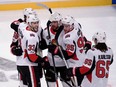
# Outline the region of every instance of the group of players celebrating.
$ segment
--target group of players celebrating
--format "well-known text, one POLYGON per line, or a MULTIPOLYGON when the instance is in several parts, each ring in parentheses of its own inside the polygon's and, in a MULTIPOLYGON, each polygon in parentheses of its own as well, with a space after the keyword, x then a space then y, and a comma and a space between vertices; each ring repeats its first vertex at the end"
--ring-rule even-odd
POLYGON ((106 33, 104 32, 97 32, 93 35, 92 39, 94 43, 94 45, 92 45, 91 41, 88 41, 82 32, 81 26, 73 17, 68 15, 64 17, 59 13, 58 12, 52 13, 47 23, 46 29, 42 29, 41 25, 40 24, 40 20, 37 13, 34 9, 30 8, 25 8, 23 11, 24 19, 19 19, 12 22, 10 26, 14 30, 13 39, 11 45, 10 44, 12 54, 14 54, 17 58, 16 64, 19 75, 20 81, 19 87, 42 87, 41 81, 39 80, 43 77, 43 73, 44 73, 47 86, 48 87, 59 87, 59 82, 58 78, 59 78, 61 82, 63 87, 107 87, 107 84, 109 72, 109 66, 112 64, 113 60, 113 53, 111 48, 106 45, 106 33), (42 56, 42 50, 45 50, 43 49, 48 49, 48 51, 47 56, 42 56))

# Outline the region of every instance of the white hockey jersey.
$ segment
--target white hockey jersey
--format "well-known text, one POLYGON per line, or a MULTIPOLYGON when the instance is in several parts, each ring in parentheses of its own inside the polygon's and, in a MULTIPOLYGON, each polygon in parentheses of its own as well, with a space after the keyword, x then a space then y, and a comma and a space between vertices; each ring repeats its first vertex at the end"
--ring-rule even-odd
MULTIPOLYGON (((55 55, 54 54, 55 65, 56 67, 60 67, 65 66, 65 65, 64 61, 59 57, 61 56, 55 55)), ((50 41, 49 39, 48 32, 47 28, 43 30, 43 37, 46 41, 47 43, 48 46, 50 41)), ((54 32, 50 27, 49 31, 50 29, 50 35, 52 43, 54 41, 56 32, 54 32)), ((49 51, 47 55, 51 66, 53 66, 53 62, 52 55, 49 51)), ((60 35, 58 39, 59 39, 59 45, 62 45, 63 44, 62 40, 62 36, 60 35)))
MULTIPOLYGON (((12 42, 17 42, 18 38, 18 34, 15 30, 14 32, 12 40, 12 42)), ((23 27, 27 26, 28 25, 24 22, 23 22, 18 24, 18 28, 22 29, 20 28, 23 27)))
MULTIPOLYGON (((87 52, 86 58, 92 61, 95 56, 95 67, 93 71, 91 71, 93 72, 85 76, 83 82, 82 83, 82 87, 107 87, 107 83, 109 74, 109 67, 111 63, 111 62, 113 59, 113 53, 111 49, 109 47, 108 50, 105 52, 100 52, 102 51, 95 49, 97 48, 93 48, 87 52)), ((90 63, 92 62, 89 62, 90 66, 91 64, 90 63)), ((87 67, 86 64, 85 66, 87 67)))
POLYGON ((69 60, 68 58, 67 62, 70 68, 71 67, 77 67, 82 66, 83 61, 84 59, 83 60, 84 56, 83 57, 84 53, 83 55, 83 50, 85 43, 85 42, 83 38, 82 32, 78 23, 76 21, 74 24, 74 29, 71 31, 67 33, 63 36, 63 41, 65 45, 64 46, 66 47, 63 47, 67 52, 69 56, 73 55, 69 60))
MULTIPOLYGON (((19 24, 18 29, 18 33, 16 32, 14 32, 13 38, 12 42, 14 43, 18 41, 18 45, 22 45, 22 40, 21 40, 23 36, 28 37, 25 35, 26 33, 24 32, 27 32, 26 28, 28 25, 24 22, 23 22, 19 24)), ((17 60, 16 61, 16 65, 21 66, 26 65, 24 66, 30 65, 34 65, 32 64, 28 63, 30 64, 24 62, 22 58, 24 55, 24 54, 21 56, 16 56, 17 60), (22 61, 23 61, 23 62, 22 63, 22 61)), ((37 33, 36 32, 37 36, 35 37, 39 40, 36 42, 39 42, 40 38, 40 34, 42 30, 42 29, 40 26, 37 33)), ((37 55, 42 56, 42 50, 39 49, 39 47, 37 47, 37 53, 36 51, 37 55)), ((38 64, 33 64, 36 65, 38 64)), ((28 38, 28 39, 29 39, 30 38, 28 38)), ((23 51, 24 51, 24 50, 23 49, 23 51)))
POLYGON ((23 27, 19 27, 18 36, 19 34, 18 42, 20 46, 21 46, 23 51, 23 55, 18 58, 17 59, 17 63, 16 61, 17 65, 22 66, 36 66, 39 64, 31 62, 30 62, 29 58, 31 58, 33 62, 34 61, 39 57, 35 54, 37 53, 37 49, 39 44, 39 39, 37 33, 33 32, 29 30, 28 31, 28 26, 21 26, 23 27))
MULTIPOLYGON (((18 32, 14 31, 13 38, 12 39, 12 43, 17 43, 18 39, 19 41, 19 36, 18 32)), ((18 29, 21 28, 19 29, 23 29, 21 32, 26 29, 27 24, 24 22, 23 22, 19 24, 18 29)), ((21 61, 19 59, 23 56, 16 56, 16 65, 20 65, 20 62, 17 61, 21 61)), ((20 43, 17 44, 20 45, 20 43)), ((11 49, 12 49, 12 48, 11 47, 11 49)))

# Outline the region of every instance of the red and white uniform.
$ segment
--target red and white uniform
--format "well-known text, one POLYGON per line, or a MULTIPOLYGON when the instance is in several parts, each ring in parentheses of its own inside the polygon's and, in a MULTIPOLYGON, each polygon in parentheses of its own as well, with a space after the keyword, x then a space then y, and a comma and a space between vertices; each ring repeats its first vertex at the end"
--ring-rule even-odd
POLYGON ((111 63, 111 62, 113 59, 113 53, 111 49, 112 48, 107 48, 109 49, 105 52, 100 52, 102 51, 95 49, 97 48, 93 48, 87 52, 86 58, 85 60, 89 62, 84 62, 83 69, 80 69, 81 74, 82 73, 86 73, 85 72, 90 69, 92 64, 93 58, 95 58, 95 67, 91 74, 86 75, 82 83, 82 87, 107 87, 107 83, 109 74, 109 67, 111 63))
MULTIPOLYGON (((16 43, 18 40, 18 45, 22 45, 20 44, 24 42, 21 41, 22 36, 24 36, 25 32, 24 33, 25 29, 27 31, 26 29, 28 25, 24 22, 23 22, 19 24, 18 29, 18 33, 15 31, 14 31, 12 43, 16 43)), ((17 56, 17 58, 16 65, 21 66, 19 65, 23 65, 21 61, 23 55, 21 56, 17 56)), ((38 41, 40 40, 40 35, 42 28, 40 26, 37 33, 36 32, 38 41)), ((37 49, 37 54, 41 56, 42 56, 42 52, 38 47, 37 49)), ((12 48, 11 47, 11 49, 12 49, 12 48)))
MULTIPOLYGON (((27 23, 24 22, 20 23, 20 24, 18 28, 21 30, 17 31, 20 33, 23 32, 26 28, 27 27, 27 23)), ((41 34, 42 28, 43 27, 39 26, 38 31, 39 32, 36 32, 39 40, 40 42, 41 37, 40 32, 41 34)), ((42 50, 40 50, 39 46, 37 49, 37 54, 41 56, 42 56, 42 50)))
MULTIPOLYGON (((23 26, 22 28, 21 26, 21 30, 19 26, 19 31, 18 33, 19 37, 18 40, 19 44, 21 47, 23 52, 22 56, 19 56, 21 57, 17 59, 17 63, 19 72, 21 73, 22 77, 24 80, 25 82, 25 79, 28 84, 27 85, 34 87, 40 87, 40 79, 42 76, 42 72, 40 62, 39 64, 37 60, 41 57, 38 57, 37 53, 39 44, 39 38, 37 32, 34 32, 30 30, 28 26, 23 26)), ((39 56, 41 56, 40 54, 39 56)))
POLYGON ((39 43, 39 39, 37 33, 33 32, 28 29, 28 26, 23 26, 20 30, 20 26, 19 29, 19 33, 18 31, 19 36, 18 41, 19 39, 19 43, 21 46, 23 51, 23 55, 18 59, 17 64, 17 65, 24 66, 36 66, 39 64, 31 62, 30 61, 28 58, 31 58, 32 60, 33 61, 37 59, 38 57, 36 54, 37 49, 36 51, 36 49, 39 43))
MULTIPOLYGON (((18 32, 14 31, 12 42, 15 42, 13 43, 17 42, 19 37, 18 32)), ((18 28, 25 30, 25 27, 28 25, 24 22, 20 23, 19 23, 17 28, 20 29, 18 28), (24 28, 23 29, 23 27, 24 27, 24 28)), ((16 21, 15 20, 15 22, 16 22, 16 21)), ((18 31, 18 30, 17 29, 17 31, 18 31)))
POLYGON ((84 59, 83 60, 84 56, 83 58, 84 53, 83 55, 83 50, 85 42, 82 35, 82 32, 79 25, 77 24, 79 23, 74 23, 74 29, 71 31, 67 33, 63 36, 63 39, 64 47, 63 47, 67 52, 69 56, 73 55, 72 58, 68 59, 67 62, 70 68, 71 67, 77 67, 82 66, 83 61, 84 59))
MULTIPOLYGON (((55 65, 56 67, 60 67, 65 66, 65 65, 64 61, 59 57, 61 56, 55 55, 54 54, 55 65)), ((49 39, 48 32, 47 28, 43 30, 43 37, 46 41, 47 45, 49 45, 49 41, 48 37, 49 39)), ((56 32, 54 32, 52 28, 48 29, 50 30, 51 41, 54 42, 56 32)), ((47 55, 51 66, 53 66, 53 62, 52 55, 49 51, 48 54, 49 55, 47 55)), ((59 45, 62 45, 63 43, 61 34, 58 39, 59 43, 59 45)))
MULTIPOLYGON (((15 32, 14 30, 14 32, 12 40, 11 49, 12 51, 12 47, 16 45, 19 46, 20 45, 18 41, 19 37, 18 32, 19 27, 20 29, 24 28, 22 29, 25 30, 25 27, 28 25, 24 22, 22 22, 20 23, 19 21, 15 21, 11 24, 18 27, 17 28, 15 32), (15 44, 14 45, 14 43, 15 43, 15 44)), ((16 65, 19 65, 19 63, 17 63, 18 61, 22 56, 16 56, 17 60, 16 58, 16 65)))
MULTIPOLYGON (((36 87, 33 85, 38 85, 40 83, 39 78, 43 77, 42 76, 41 66, 39 67, 38 68, 38 63, 33 63, 29 61, 25 52, 27 52, 29 57, 32 58, 36 57, 37 58, 39 57, 35 54, 37 53, 38 55, 37 51, 36 53, 33 47, 34 45, 38 45, 35 43, 39 43, 39 34, 37 34, 41 31, 39 31, 36 33, 33 32, 25 29, 27 29, 27 24, 24 22, 23 22, 19 24, 18 28, 18 32, 14 31, 13 40, 11 46, 21 46, 21 47, 23 50, 23 54, 20 56, 16 56, 16 61, 17 69, 20 74, 20 80, 21 78, 20 86, 22 87, 22 85, 27 85, 27 78, 29 82, 29 85, 33 84, 31 85, 34 87, 36 87), (32 43, 33 45, 31 48, 32 43), (32 49, 33 51, 30 50, 32 49), (35 77, 32 76, 34 75, 35 77), (37 82, 38 84, 35 83, 37 82), (27 41, 27 45, 26 43, 27 41), (36 69, 36 73, 35 71, 36 69)), ((38 49, 36 50, 39 52, 41 52, 38 49)), ((11 48, 12 50, 12 47, 11 48)))

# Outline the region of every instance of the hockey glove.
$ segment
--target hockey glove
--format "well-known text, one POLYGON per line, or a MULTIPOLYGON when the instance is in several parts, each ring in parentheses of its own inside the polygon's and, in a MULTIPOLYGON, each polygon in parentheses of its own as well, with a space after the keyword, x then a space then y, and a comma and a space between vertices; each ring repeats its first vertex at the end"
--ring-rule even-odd
POLYGON ((47 44, 45 40, 43 38, 39 43, 39 47, 42 51, 43 50, 47 48, 47 44))
POLYGON ((10 46, 12 49, 13 46, 17 47, 18 45, 18 41, 14 42, 12 42, 10 46))
POLYGON ((70 77, 75 76, 77 77, 78 86, 80 86, 83 80, 84 77, 85 76, 81 74, 79 69, 81 68, 79 67, 75 67, 77 68, 69 68, 68 70, 68 74, 70 77))
POLYGON ((86 41, 84 48, 86 54, 88 50, 91 49, 91 45, 92 45, 91 41, 86 41))
POLYGON ((48 52, 49 52, 54 55, 54 52, 57 46, 52 44, 53 45, 48 45, 48 52))
POLYGON ((20 23, 24 21, 21 19, 17 19, 19 20, 13 22, 13 24, 12 22, 10 26, 14 31, 18 32, 18 28, 19 24, 20 23))
POLYGON ((46 56, 42 58, 42 63, 41 64, 44 69, 49 69, 50 65, 49 61, 47 56, 46 56))
POLYGON ((66 60, 71 58, 70 57, 69 55, 68 57, 68 53, 64 50, 63 49, 61 46, 51 45, 48 46, 49 49, 47 50, 51 53, 53 54, 51 55, 57 55, 61 58, 63 58, 64 55, 64 57, 66 60), (61 52, 62 50, 63 55, 63 56, 62 56, 61 52), (59 49, 60 47, 61 51, 59 49))
POLYGON ((68 69, 67 70, 67 75, 70 77, 74 76, 73 69, 74 68, 70 68, 68 69))
POLYGON ((68 71, 67 71, 69 76, 74 76, 81 75, 80 70, 79 71, 80 67, 75 67, 73 68, 69 68, 68 71))
POLYGON ((23 51, 22 52, 22 48, 19 46, 13 46, 11 49, 11 51, 14 55, 19 56, 21 56, 23 51))
POLYGON ((18 20, 21 24, 23 21, 22 19, 18 19, 18 20))

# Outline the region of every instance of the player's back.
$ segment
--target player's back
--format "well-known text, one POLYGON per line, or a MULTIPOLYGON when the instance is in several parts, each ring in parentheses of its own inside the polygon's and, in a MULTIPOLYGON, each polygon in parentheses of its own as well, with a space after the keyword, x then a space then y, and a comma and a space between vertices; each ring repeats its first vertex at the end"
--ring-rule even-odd
POLYGON ((109 67, 111 63, 113 57, 113 53, 111 49, 109 47, 107 51, 103 52, 101 52, 101 51, 96 49, 95 47, 94 49, 91 50, 93 50, 92 53, 94 55, 93 58, 95 55, 95 62, 96 60, 95 69, 92 71, 93 72, 88 75, 86 75, 82 85, 82 87, 86 86, 87 87, 107 87, 107 83, 109 74, 109 67))
POLYGON ((106 87, 108 79, 109 73, 109 67, 111 63, 113 55, 112 51, 109 47, 108 50, 105 52, 101 52, 100 50, 96 50, 95 54, 97 55, 95 56, 96 62, 96 66, 94 71, 93 72, 93 83, 91 87, 100 87, 98 86, 102 87, 106 87))

